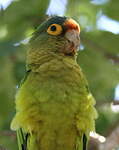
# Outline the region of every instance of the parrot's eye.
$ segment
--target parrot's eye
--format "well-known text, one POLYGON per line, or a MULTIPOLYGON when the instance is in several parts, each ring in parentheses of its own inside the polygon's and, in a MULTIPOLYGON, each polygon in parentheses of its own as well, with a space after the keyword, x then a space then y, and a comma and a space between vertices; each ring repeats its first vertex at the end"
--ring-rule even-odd
POLYGON ((51 35, 57 35, 61 34, 63 30, 61 25, 57 24, 53 24, 49 26, 47 30, 47 33, 51 35))

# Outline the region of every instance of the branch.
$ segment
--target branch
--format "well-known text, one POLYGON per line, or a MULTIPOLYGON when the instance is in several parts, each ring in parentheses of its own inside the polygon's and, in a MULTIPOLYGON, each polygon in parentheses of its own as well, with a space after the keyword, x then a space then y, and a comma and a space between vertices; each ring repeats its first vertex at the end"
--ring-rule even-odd
POLYGON ((110 99, 106 100, 98 100, 100 99, 96 100, 96 107, 101 107, 105 105, 110 105, 112 103, 114 105, 119 105, 119 100, 110 99))
POLYGON ((88 150, 99 150, 99 146, 100 142, 96 139, 92 137, 91 136, 89 142, 88 146, 88 150))
POLYGON ((113 105, 119 105, 119 100, 114 100, 113 103, 113 105))
POLYGON ((101 107, 105 105, 110 105, 110 103, 113 103, 113 100, 111 99, 107 100, 97 100, 96 103, 96 107, 101 107))
POLYGON ((0 145, 0 150, 7 150, 7 149, 0 145))
MULTIPOLYGON (((16 138, 16 133, 12 131, 8 130, 9 131, 0 131, 0 137, 6 136, 7 138, 7 136, 13 139, 14 141, 16 138)), ((9 150, 4 147, 2 146, 4 145, 0 145, 0 150, 9 150)))
POLYGON ((88 47, 91 47, 93 49, 103 53, 103 54, 107 59, 112 60, 113 60, 114 63, 117 64, 119 63, 119 57, 115 55, 110 54, 112 53, 107 52, 107 50, 104 50, 106 49, 102 47, 93 41, 87 38, 85 37, 87 36, 82 35, 84 36, 81 36, 82 41, 88 45, 88 47))
MULTIPOLYGON (((16 138, 16 133, 12 131, 8 131, 10 130, 6 131, 0 131, 0 137, 3 136, 8 136, 14 139, 16 138)), ((0 148, 0 150, 1 150, 1 149, 0 148)))
POLYGON ((119 57, 111 54, 109 53, 105 53, 104 55, 109 59, 113 60, 114 63, 119 63, 119 57))
POLYGON ((117 126, 111 133, 107 138, 105 143, 104 144, 100 144, 100 150, 110 150, 114 149, 119 148, 119 126, 117 126))

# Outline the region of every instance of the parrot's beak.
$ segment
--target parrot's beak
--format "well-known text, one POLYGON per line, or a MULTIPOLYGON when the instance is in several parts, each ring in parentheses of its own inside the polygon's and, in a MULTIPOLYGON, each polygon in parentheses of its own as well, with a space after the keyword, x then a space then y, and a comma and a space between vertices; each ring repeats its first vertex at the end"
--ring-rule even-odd
POLYGON ((69 30, 65 33, 65 37, 67 40, 65 47, 65 50, 66 54, 73 55, 76 53, 79 47, 80 42, 79 31, 74 29, 70 29, 72 30, 69 30))

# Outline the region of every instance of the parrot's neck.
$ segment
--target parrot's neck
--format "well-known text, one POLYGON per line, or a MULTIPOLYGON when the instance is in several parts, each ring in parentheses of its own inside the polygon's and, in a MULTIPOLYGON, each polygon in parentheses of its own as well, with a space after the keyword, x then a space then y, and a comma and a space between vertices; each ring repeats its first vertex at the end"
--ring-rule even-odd
POLYGON ((60 71, 62 65, 63 66, 71 67, 73 66, 77 66, 76 59, 75 57, 67 56, 66 56, 62 54, 52 52, 36 51, 28 51, 27 58, 27 65, 28 69, 27 67, 28 71, 30 69, 35 72, 39 72, 44 69, 44 70, 46 69, 48 70, 52 68, 54 70, 60 71))

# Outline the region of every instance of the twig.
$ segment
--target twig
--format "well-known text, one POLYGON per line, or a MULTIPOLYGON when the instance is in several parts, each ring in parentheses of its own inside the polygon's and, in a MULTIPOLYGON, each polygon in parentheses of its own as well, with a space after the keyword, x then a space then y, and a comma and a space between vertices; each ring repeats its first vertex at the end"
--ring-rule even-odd
POLYGON ((0 145, 0 150, 9 150, 7 149, 0 145))
MULTIPOLYGON (((0 136, 8 136, 13 138, 14 140, 16 137, 16 133, 12 131, 11 131, 7 130, 9 131, 0 131, 0 136)), ((0 148, 0 150, 1 150, 1 149, 0 148)))
POLYGON ((107 138, 105 143, 104 144, 100 144, 100 150, 110 150, 115 149, 119 147, 119 126, 117 126, 111 133, 107 138))

